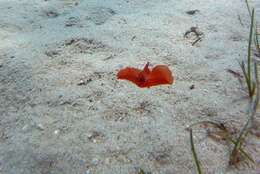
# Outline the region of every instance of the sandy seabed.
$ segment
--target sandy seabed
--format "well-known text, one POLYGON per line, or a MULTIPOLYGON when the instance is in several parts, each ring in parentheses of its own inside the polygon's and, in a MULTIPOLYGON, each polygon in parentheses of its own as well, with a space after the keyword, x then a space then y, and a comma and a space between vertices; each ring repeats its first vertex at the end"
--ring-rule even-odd
MULTIPOLYGON (((245 59, 247 54, 247 45, 250 19, 244 0, 0 0, 0 174, 135 174, 139 168, 154 174, 195 174, 196 170, 190 149, 189 134, 185 129, 191 124, 203 120, 214 120, 224 122, 230 127, 240 129, 246 119, 246 100, 239 100, 246 94, 235 77, 226 70, 230 69, 240 72, 237 60, 245 59), (171 86, 160 86, 147 89, 141 89, 126 81, 117 81, 116 74, 119 69, 126 66, 142 68, 148 60, 152 65, 161 64, 168 65, 176 77, 176 83, 171 86)), ((228 167, 230 147, 223 143, 217 142, 208 137, 204 128, 196 127, 194 131, 195 146, 206 174, 259 174, 260 167, 249 168, 245 167, 235 169, 228 167)), ((259 166, 259 141, 250 140, 253 148, 252 154, 259 166)))

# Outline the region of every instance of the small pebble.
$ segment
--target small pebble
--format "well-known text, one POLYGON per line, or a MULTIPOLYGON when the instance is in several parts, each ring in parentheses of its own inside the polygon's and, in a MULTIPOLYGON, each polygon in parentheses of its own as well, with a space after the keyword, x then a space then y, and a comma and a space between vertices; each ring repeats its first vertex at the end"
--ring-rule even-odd
POLYGON ((86 84, 84 80, 80 80, 80 82, 76 85, 82 86, 80 85, 85 85, 86 84))
POLYGON ((36 125, 37 129, 38 129, 42 131, 44 130, 44 127, 41 123, 36 125))
POLYGON ((136 39, 136 36, 133 36, 131 39, 132 41, 136 39))
POLYGON ((55 130, 54 133, 56 135, 58 135, 60 132, 60 130, 55 130))
POLYGON ((91 174, 90 170, 88 170, 83 174, 91 174))
POLYGON ((98 165, 99 163, 99 159, 95 158, 94 159, 93 158, 91 162, 92 164, 93 165, 98 165))
POLYGON ((206 93, 210 92, 206 89, 203 89, 204 94, 205 93, 206 93))
POLYGON ((46 16, 53 18, 57 17, 58 16, 60 15, 56 12, 54 11, 47 11, 46 14, 46 16))
POLYGON ((30 127, 26 124, 26 125, 23 126, 22 130, 25 131, 30 127))
POLYGON ((187 14, 192 15, 196 14, 196 13, 200 11, 196 9, 197 10, 192 10, 186 11, 187 14))
POLYGON ((49 57, 54 57, 60 54, 59 53, 59 52, 55 50, 50 50, 52 51, 46 51, 45 54, 49 57))
POLYGON ((92 81, 92 79, 90 78, 86 80, 86 81, 82 79, 79 81, 80 82, 76 84, 79 86, 86 85, 92 81))
POLYGON ((190 86, 191 91, 193 89, 195 89, 195 85, 194 84, 190 86))
POLYGON ((87 136, 90 141, 94 143, 99 143, 103 141, 104 139, 104 135, 100 132, 94 131, 92 132, 88 135, 87 136))

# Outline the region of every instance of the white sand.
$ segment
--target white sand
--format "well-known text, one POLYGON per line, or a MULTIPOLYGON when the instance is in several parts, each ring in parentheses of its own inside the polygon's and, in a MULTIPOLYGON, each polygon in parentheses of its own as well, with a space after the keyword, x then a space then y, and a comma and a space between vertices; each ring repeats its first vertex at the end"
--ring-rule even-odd
MULTIPOLYGON (((225 70, 229 68, 235 71, 240 71, 237 61, 246 58, 247 42, 249 27, 249 18, 244 0, 80 0, 0 0, 0 134, 0 174, 87 174, 91 173, 118 174, 134 174, 139 167, 154 174, 196 174, 196 169, 190 151, 189 134, 184 128, 197 121, 208 120, 222 121, 233 127, 240 128, 245 121, 246 101, 232 102, 246 95, 235 78, 225 70), (130 66, 142 68, 147 61, 156 64, 167 64, 176 76, 176 83, 171 86, 160 86, 149 89, 141 89, 126 81, 116 81, 116 73, 121 67, 130 66), (184 38, 184 33, 192 27, 198 27, 199 32, 203 33, 202 40, 193 46, 194 36, 184 38), (199 9, 195 15, 188 15, 185 11, 199 9), (195 89, 190 89, 190 85, 195 85, 195 89)), ((238 170, 228 168, 229 147, 207 137, 205 129, 197 127, 194 131, 196 146, 205 174, 232 174, 259 173, 259 169, 242 167, 238 170)), ((259 162, 259 152, 254 151, 253 156, 259 162)), ((259 143, 253 146, 259 150, 259 143)))

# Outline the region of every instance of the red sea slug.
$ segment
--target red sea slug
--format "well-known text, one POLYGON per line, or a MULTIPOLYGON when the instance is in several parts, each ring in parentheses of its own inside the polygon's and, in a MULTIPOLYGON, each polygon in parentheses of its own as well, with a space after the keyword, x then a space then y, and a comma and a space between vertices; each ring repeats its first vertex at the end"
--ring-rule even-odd
POLYGON ((132 82, 141 88, 148 88, 152 86, 162 85, 169 84, 169 85, 174 83, 174 78, 171 71, 170 70, 166 65, 158 65, 153 68, 150 71, 149 66, 149 61, 145 66, 143 70, 131 67, 127 67, 123 69, 122 69, 118 72, 117 77, 118 79, 127 80, 132 82))

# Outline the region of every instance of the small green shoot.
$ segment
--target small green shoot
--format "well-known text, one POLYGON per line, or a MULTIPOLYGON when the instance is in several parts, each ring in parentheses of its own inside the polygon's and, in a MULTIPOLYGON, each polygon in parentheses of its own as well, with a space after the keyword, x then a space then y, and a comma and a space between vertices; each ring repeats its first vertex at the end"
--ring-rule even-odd
POLYGON ((197 155, 194 144, 193 137, 193 133, 191 128, 189 129, 190 133, 190 137, 191 149, 193 157, 194 158, 197 169, 197 173, 199 174, 203 174, 201 167, 200 162, 197 155))
POLYGON ((251 54, 252 52, 251 50, 252 46, 252 42, 254 30, 254 10, 253 8, 252 13, 251 22, 249 38, 248 50, 247 63, 247 69, 246 71, 246 66, 244 61, 243 60, 240 64, 240 66, 243 72, 244 77, 245 77, 248 90, 249 97, 252 98, 255 93, 256 85, 254 79, 252 79, 252 71, 253 73, 252 64, 252 58, 251 54))
POLYGON ((255 19, 255 12, 254 7, 251 12, 248 0, 246 0, 246 4, 250 15, 251 17, 251 21, 249 39, 248 47, 247 68, 247 72, 246 70, 246 66, 244 61, 243 60, 240 64, 244 77, 245 77, 248 90, 249 98, 250 96, 249 105, 249 114, 248 119, 246 123, 242 129, 239 135, 234 144, 234 147, 231 153, 229 163, 231 165, 236 165, 241 159, 241 155, 239 151, 244 143, 245 139, 248 134, 254 123, 254 119, 259 101, 260 96, 259 81, 258 72, 258 68, 256 62, 254 62, 254 66, 252 68, 252 54, 251 56, 252 43, 254 41, 255 46, 259 56, 260 52, 259 43, 255 19), (252 74, 254 74, 254 78, 252 78, 252 74), (256 90, 256 95, 255 93, 256 90))
POLYGON ((190 136, 191 148, 194 160, 197 168, 198 174, 202 173, 201 167, 195 149, 193 140, 192 127, 196 125, 203 124, 209 124, 216 128, 217 128, 221 131, 218 135, 228 142, 234 145, 233 149, 232 149, 229 161, 229 165, 236 165, 243 159, 248 159, 243 161, 249 165, 249 162, 255 164, 255 162, 251 155, 247 153, 244 149, 243 145, 246 138, 251 129, 254 125, 254 120, 256 113, 257 107, 259 103, 260 97, 260 90, 258 72, 258 68, 256 62, 252 57, 252 43, 256 48, 257 53, 260 57, 260 46, 259 39, 258 35, 260 35, 257 31, 257 27, 255 19, 255 12, 254 7, 251 12, 250 6, 247 0, 245 0, 251 19, 250 31, 249 35, 248 50, 247 61, 239 62, 241 68, 246 82, 248 92, 249 100, 249 105, 248 118, 246 123, 240 132, 237 139, 235 139, 227 128, 221 123, 210 121, 204 121, 193 124, 189 126, 190 136))
MULTIPOLYGON (((247 121, 240 133, 237 139, 234 144, 234 147, 231 154, 229 163, 232 165, 236 164, 236 161, 238 161, 239 155, 239 148, 240 150, 246 137, 250 130, 253 126, 254 122, 254 118, 256 113, 257 107, 259 103, 260 96, 260 92, 259 81, 257 64, 255 62, 254 64, 254 74, 256 81, 256 89, 257 93, 254 99, 251 100, 249 107, 249 116, 247 121)), ((252 161, 251 159, 250 161, 252 161)))
MULTIPOLYGON (((213 121, 200 121, 202 122, 198 122, 191 125, 190 125, 189 129, 190 128, 197 125, 205 125, 207 124, 212 126, 218 129, 222 132, 222 137, 227 143, 235 145, 236 141, 232 136, 232 135, 229 131, 225 126, 223 123, 221 123, 213 121)), ((240 157, 243 157, 252 163, 256 163, 255 162, 251 156, 251 155, 246 152, 241 145, 240 147, 239 145, 238 151, 238 155, 239 153, 240 157)))

